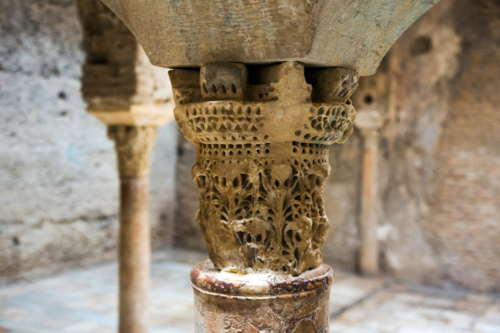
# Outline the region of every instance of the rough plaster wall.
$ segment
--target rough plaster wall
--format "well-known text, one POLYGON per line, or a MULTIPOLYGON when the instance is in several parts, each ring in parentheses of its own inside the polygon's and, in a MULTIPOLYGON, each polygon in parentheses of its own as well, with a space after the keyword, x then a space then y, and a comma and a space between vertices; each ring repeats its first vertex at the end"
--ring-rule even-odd
POLYGON ((203 251, 207 250, 205 241, 196 222, 195 215, 199 207, 199 196, 197 188, 191 176, 191 170, 195 163, 195 146, 184 138, 179 129, 178 135, 177 161, 176 170, 176 194, 177 204, 175 212, 174 241, 174 246, 203 251))
POLYGON ((435 152, 437 169, 437 179, 430 203, 429 222, 426 227, 432 230, 432 243, 444 268, 447 278, 455 283, 469 288, 500 291, 500 89, 500 2, 488 0, 474 1, 455 1, 453 3, 454 28, 461 40, 462 51, 459 56, 459 71, 450 84, 449 108, 435 152))
POLYGON ((435 253, 435 249, 429 241, 425 226, 429 217, 429 197, 436 170, 434 156, 443 121, 447 115, 449 93, 448 84, 457 71, 457 56, 460 51, 460 39, 450 26, 450 2, 445 0, 432 9, 410 28, 394 46, 391 51, 390 70, 393 81, 393 109, 390 113, 390 124, 384 131, 384 139, 388 143, 387 158, 382 160, 379 169, 381 173, 380 196, 382 203, 382 210, 379 221, 380 228, 386 228, 388 232, 383 244, 383 267, 391 274, 402 279, 420 283, 437 283, 442 277, 443 272, 435 253))
MULTIPOLYGON (((26 278, 35 278, 73 267, 115 259, 117 235, 118 187, 113 143, 107 139, 104 125, 86 113, 80 90, 80 77, 84 54, 81 48, 82 34, 75 0, 18 1, 5 0, 0 3, 0 284, 26 278)), ((160 131, 153 159, 151 189, 151 214, 155 247, 170 245, 174 201, 173 188, 175 165, 176 124, 169 124, 160 131)))
POLYGON ((150 207, 150 214, 152 233, 152 245, 153 249, 158 249, 172 246, 174 234, 174 216, 176 204, 175 188, 176 186, 176 167, 177 156, 176 152, 177 138, 177 126, 174 120, 159 128, 155 148, 153 152, 150 175, 150 189, 149 193, 150 197, 149 203, 150 207))
POLYGON ((322 251, 325 262, 337 269, 352 271, 356 269, 358 256, 359 242, 358 213, 360 209, 360 193, 361 153, 362 141, 359 133, 356 129, 346 142, 341 145, 336 144, 330 147, 329 159, 331 167, 331 173, 326 181, 325 190, 323 197, 325 201, 325 208, 330 224, 325 243, 322 251))
POLYGON ((500 290, 500 220, 500 152, 499 148, 500 115, 498 87, 500 83, 500 5, 499 1, 443 0, 407 31, 391 50, 391 69, 394 80, 394 116, 392 124, 385 132, 385 138, 389 144, 389 159, 381 164, 387 181, 382 190, 383 214, 379 223, 389 225, 390 231, 384 245, 385 268, 393 275, 408 281, 438 284, 448 283, 479 290, 500 290))

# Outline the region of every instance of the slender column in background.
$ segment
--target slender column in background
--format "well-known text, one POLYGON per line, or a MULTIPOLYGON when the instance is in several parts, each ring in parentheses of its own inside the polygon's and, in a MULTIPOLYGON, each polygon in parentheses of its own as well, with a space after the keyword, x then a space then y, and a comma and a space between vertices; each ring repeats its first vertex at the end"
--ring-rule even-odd
POLYGON ((379 247, 377 235, 377 213, 376 208, 378 188, 378 172, 377 168, 378 162, 378 150, 380 133, 384 120, 382 115, 377 111, 372 110, 370 111, 359 111, 356 121, 356 126, 360 131, 363 141, 362 175, 360 232, 361 246, 360 244, 359 266, 360 272, 365 275, 374 275, 378 274, 379 268, 379 247))
POLYGON ((166 69, 152 66, 148 58, 134 36, 115 14, 99 0, 79 0, 80 17, 84 31, 84 48, 86 52, 86 59, 82 71, 82 93, 87 105, 87 111, 108 126, 108 134, 116 143, 120 182, 119 278, 120 282, 119 333, 148 333, 148 303, 151 235, 149 218, 148 189, 149 160, 157 128, 173 118, 173 100, 166 69))
POLYGON ((378 148, 379 134, 378 129, 362 129, 361 132, 364 140, 362 168, 362 197, 361 202, 362 206, 361 217, 361 236, 360 259, 360 270, 362 274, 369 275, 377 275, 379 267, 379 249, 377 235, 377 217, 375 208, 377 192, 377 176, 378 148))
POLYGON ((377 233, 378 221, 378 209, 377 211, 379 177, 378 173, 379 143, 382 127, 388 120, 387 113, 390 108, 389 93, 391 81, 389 76, 386 58, 381 64, 374 75, 360 79, 359 87, 353 96, 352 100, 357 110, 357 115, 355 125, 363 139, 361 185, 361 208, 359 226, 360 242, 358 268, 363 275, 373 276, 379 274, 379 242, 377 233))
POLYGON ((149 300, 150 272, 150 231, 148 197, 148 189, 150 158, 156 136, 157 128, 152 126, 139 127, 135 126, 113 125, 108 127, 108 136, 115 141, 115 148, 117 153, 120 182, 120 220, 119 243, 119 333, 147 333, 149 322, 148 304, 149 300))

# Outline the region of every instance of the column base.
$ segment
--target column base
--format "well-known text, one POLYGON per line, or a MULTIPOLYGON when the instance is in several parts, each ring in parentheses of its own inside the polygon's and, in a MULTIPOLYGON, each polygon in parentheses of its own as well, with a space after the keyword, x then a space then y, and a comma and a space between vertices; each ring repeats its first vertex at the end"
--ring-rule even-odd
POLYGON ((296 277, 275 274, 274 272, 249 274, 244 275, 237 272, 221 271, 214 267, 211 261, 207 260, 196 264, 191 271, 191 280, 195 295, 195 333, 257 333, 261 332, 276 333, 327 333, 329 318, 329 292, 333 278, 332 268, 325 264, 321 264, 318 268, 307 271, 296 277))

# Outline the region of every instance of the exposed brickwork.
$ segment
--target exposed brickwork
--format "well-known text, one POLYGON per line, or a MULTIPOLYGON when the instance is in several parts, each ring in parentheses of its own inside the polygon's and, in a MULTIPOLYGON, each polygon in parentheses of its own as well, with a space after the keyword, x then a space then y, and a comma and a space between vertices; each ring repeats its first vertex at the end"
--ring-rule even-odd
POLYGON ((500 83, 500 67, 498 61, 500 57, 500 5, 494 1, 462 1, 444 0, 407 31, 392 50, 391 69, 394 82, 394 110, 393 125, 384 132, 388 143, 387 158, 381 169, 386 171, 382 179, 388 179, 384 191, 382 223, 388 223, 392 229, 385 243, 386 267, 390 273, 406 280, 434 283, 452 282, 464 287, 482 290, 500 290, 500 246, 500 151, 497 146, 500 141, 500 96, 497 91, 500 83))
POLYGON ((461 39, 462 51, 459 57, 460 69, 455 78, 450 84, 449 108, 435 152, 437 168, 437 175, 434 187, 434 194, 429 201, 430 209, 427 227, 433 234, 434 246, 446 273, 446 278, 468 288, 500 291, 500 113, 500 7, 499 1, 483 0, 481 1, 454 1, 453 5, 454 20, 453 27, 461 39))

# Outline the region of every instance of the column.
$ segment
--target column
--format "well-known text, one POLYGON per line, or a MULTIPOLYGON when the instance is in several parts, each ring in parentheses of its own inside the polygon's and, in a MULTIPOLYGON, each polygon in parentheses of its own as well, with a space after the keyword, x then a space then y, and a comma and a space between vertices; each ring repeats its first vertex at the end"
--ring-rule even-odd
POLYGON ((157 128, 152 126, 136 126, 112 125, 108 128, 108 136, 114 141, 117 154, 120 180, 120 220, 119 243, 119 333, 148 333, 149 317, 148 309, 150 278, 150 239, 148 193, 148 189, 150 158, 156 136, 157 128))
POLYGON ((376 207, 378 188, 378 174, 377 170, 378 158, 379 135, 383 120, 379 112, 375 111, 358 112, 359 116, 356 123, 356 127, 360 129, 363 140, 362 178, 361 205, 360 234, 361 241, 359 263, 360 272, 365 275, 376 275, 379 270, 379 248, 377 234, 377 218, 376 207))
POLYGON ((196 163, 191 172, 200 192, 200 206, 196 219, 206 241, 210 261, 200 263, 193 268, 191 276, 196 302, 196 332, 258 332, 269 330, 288 332, 326 332, 328 328, 328 301, 332 273, 331 268, 322 263, 321 250, 329 224, 322 197, 324 182, 330 171, 328 160, 328 146, 336 142, 344 142, 352 132, 356 112, 348 99, 357 86, 358 75, 355 71, 342 68, 306 68, 297 62, 286 62, 278 65, 248 67, 242 64, 228 63, 209 64, 198 70, 172 70, 170 74, 176 105, 174 116, 185 137, 196 146, 196 163))
POLYGON ((107 125, 109 138, 115 141, 120 183, 119 274, 119 333, 147 333, 149 320, 148 306, 149 298, 151 230, 149 217, 148 188, 150 157, 154 144, 157 128, 173 118, 173 104, 166 69, 153 67, 145 53, 134 36, 115 14, 98 0, 79 0, 79 6, 81 19, 84 32, 84 48, 86 52, 86 59, 82 72, 82 93, 87 105, 88 112, 107 125))

